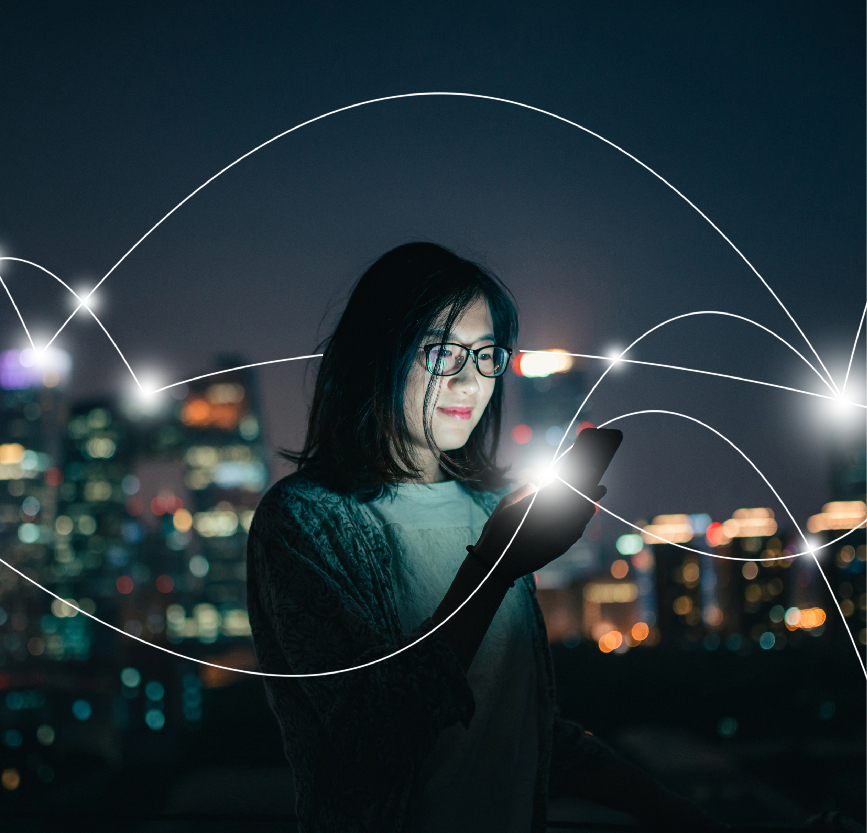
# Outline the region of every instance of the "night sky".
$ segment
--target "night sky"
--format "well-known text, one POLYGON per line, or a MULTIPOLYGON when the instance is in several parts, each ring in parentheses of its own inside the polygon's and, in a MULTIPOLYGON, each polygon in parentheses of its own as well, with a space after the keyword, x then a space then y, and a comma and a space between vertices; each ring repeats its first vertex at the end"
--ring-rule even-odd
MULTIPOLYGON (((78 288, 91 288, 149 228, 209 177, 259 144, 305 120, 371 98, 427 91, 465 92, 510 99, 555 113, 607 138, 658 172, 712 219, 776 291, 837 379, 842 381, 865 300, 865 12, 861 2, 643 3, 605 1, 550 4, 366 4, 20 3, 5 9, 0 68, 0 247, 3 253, 37 262, 78 288)), ((192 199, 146 240, 99 288, 97 313, 137 373, 165 385, 209 370, 216 353, 235 352, 254 362, 311 353, 334 324, 352 283, 383 251, 412 239, 432 239, 495 270, 515 293, 521 318, 520 348, 609 354, 669 317, 697 310, 722 310, 755 319, 817 361, 767 289, 721 237, 684 201, 628 157, 572 126, 513 105, 458 97, 424 97, 373 104, 318 121, 255 153, 192 199)), ((743 449, 780 492, 801 524, 829 498, 825 460, 832 435, 859 430, 858 417, 846 424, 823 399, 675 371, 633 366, 610 373, 593 397, 594 422, 644 408, 679 411, 708 423, 743 449)), ((739 455, 705 429, 674 417, 642 416, 617 423, 627 438, 607 478, 609 508, 631 520, 664 512, 708 512, 719 521, 741 506, 782 507, 739 455)), ((771 336, 738 320, 697 316, 666 327, 641 342, 632 358, 706 369, 824 393, 828 390, 797 356, 771 336)), ((80 313, 55 342, 74 356, 73 395, 82 398, 132 388, 129 373, 94 321, 80 313)), ((313 376, 298 362, 266 367, 261 376, 271 446, 301 445, 313 376)), ((66 290, 32 267, 6 263, 0 271, 37 339, 52 336, 73 307, 66 290)), ((0 331, 2 349, 27 345, 17 316, 3 297, 0 331)), ((865 342, 861 335, 849 391, 864 402, 865 342)), ((607 535, 629 531, 606 520, 607 535)), ((594 380, 606 364, 587 363, 594 380)), ((290 471, 277 465, 272 480, 290 471)))

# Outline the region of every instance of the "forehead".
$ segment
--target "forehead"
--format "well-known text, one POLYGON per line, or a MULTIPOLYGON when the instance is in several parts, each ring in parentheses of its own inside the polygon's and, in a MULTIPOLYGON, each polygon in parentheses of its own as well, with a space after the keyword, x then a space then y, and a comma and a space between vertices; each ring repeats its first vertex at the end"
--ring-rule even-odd
MULTIPOLYGON (((495 337, 492 318, 488 302, 483 298, 478 298, 454 321, 449 337, 452 340, 466 344, 471 344, 477 341, 492 341, 495 337)), ((445 321, 445 315, 425 333, 426 337, 442 337, 443 333, 442 325, 445 321)))

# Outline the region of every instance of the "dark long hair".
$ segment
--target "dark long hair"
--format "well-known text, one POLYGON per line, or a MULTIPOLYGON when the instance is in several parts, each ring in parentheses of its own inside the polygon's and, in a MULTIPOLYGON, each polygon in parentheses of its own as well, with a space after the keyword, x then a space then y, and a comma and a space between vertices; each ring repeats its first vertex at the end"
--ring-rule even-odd
MULTIPOLYGON (((407 380, 424 333, 436 326, 444 331, 442 341, 448 341, 453 323, 478 299, 484 298, 490 307, 496 344, 514 349, 517 337, 517 311, 510 292, 496 275, 432 242, 415 242, 399 246, 380 257, 357 281, 335 331, 318 346, 325 347, 315 387, 305 444, 299 453, 280 448, 280 456, 306 469, 333 490, 366 501, 382 495, 386 486, 418 478, 422 472, 412 458, 410 436, 403 407, 407 380)), ((501 429, 503 376, 496 379, 492 397, 466 444, 448 454, 440 450, 440 468, 469 491, 495 490, 507 486, 506 471, 495 464, 501 429)), ((436 452, 428 410, 439 377, 431 375, 424 398, 423 425, 428 445, 436 452)))

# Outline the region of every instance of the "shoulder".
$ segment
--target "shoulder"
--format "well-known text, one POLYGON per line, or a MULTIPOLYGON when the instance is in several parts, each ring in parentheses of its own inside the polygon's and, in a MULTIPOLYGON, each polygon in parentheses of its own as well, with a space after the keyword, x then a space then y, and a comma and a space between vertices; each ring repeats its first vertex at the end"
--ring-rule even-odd
POLYGON ((301 527, 309 530, 319 527, 330 519, 339 520, 347 515, 350 499, 327 488, 308 472, 301 470, 282 478, 271 486, 262 497, 255 511, 251 525, 251 534, 263 534, 277 527, 301 527))

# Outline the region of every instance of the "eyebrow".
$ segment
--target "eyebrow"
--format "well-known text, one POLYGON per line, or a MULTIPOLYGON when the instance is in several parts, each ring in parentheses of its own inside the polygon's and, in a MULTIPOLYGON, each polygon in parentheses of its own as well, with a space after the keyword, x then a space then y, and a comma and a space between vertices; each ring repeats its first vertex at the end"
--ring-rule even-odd
MULTIPOLYGON (((433 330, 429 330, 424 333, 424 337, 442 337, 445 332, 441 329, 435 329, 433 330)), ((475 340, 480 341, 489 341, 493 342, 495 338, 494 334, 488 333, 475 340)), ((450 336, 455 337, 453 332, 450 336)))

